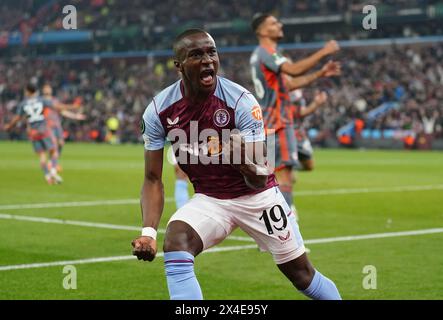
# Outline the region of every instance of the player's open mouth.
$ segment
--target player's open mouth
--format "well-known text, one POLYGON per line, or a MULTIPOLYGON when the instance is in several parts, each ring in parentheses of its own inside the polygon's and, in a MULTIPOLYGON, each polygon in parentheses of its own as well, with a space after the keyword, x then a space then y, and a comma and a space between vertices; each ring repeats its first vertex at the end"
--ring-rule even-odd
POLYGON ((205 86, 209 86, 213 84, 215 76, 215 74, 214 70, 210 69, 209 69, 202 71, 200 74, 200 79, 203 85, 205 86))

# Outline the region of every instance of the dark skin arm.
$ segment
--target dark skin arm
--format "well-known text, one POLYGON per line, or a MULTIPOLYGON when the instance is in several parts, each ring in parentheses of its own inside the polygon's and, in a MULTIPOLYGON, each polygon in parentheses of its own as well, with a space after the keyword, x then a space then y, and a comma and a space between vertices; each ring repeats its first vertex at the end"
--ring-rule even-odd
POLYGON ((230 137, 230 143, 224 145, 224 155, 229 154, 230 156, 230 164, 243 175, 246 184, 253 189, 260 189, 265 187, 268 179, 268 172, 265 165, 266 155, 266 146, 264 142, 255 142, 245 143, 240 134, 232 134, 230 137))
MULTIPOLYGON (((144 181, 142 186, 140 203, 141 207, 143 223, 143 227, 151 227, 157 230, 164 206, 164 192, 162 180, 163 154, 163 149, 159 150, 151 151, 145 151, 145 174, 144 181)), ((156 240, 150 237, 145 236, 141 236, 132 241, 133 253, 139 260, 150 261, 154 259, 157 252, 157 247, 156 240)))

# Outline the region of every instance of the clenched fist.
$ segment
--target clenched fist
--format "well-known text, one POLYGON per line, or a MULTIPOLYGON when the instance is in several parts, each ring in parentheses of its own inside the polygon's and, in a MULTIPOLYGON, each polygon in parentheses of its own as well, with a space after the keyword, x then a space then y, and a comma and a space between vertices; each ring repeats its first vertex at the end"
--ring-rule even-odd
POLYGON ((339 44, 334 40, 330 40, 324 45, 323 49, 326 55, 334 54, 340 50, 339 44))
POLYGON ((157 252, 157 247, 156 240, 150 237, 145 236, 141 236, 132 241, 133 253, 133 255, 137 256, 138 260, 151 261, 154 259, 157 252))

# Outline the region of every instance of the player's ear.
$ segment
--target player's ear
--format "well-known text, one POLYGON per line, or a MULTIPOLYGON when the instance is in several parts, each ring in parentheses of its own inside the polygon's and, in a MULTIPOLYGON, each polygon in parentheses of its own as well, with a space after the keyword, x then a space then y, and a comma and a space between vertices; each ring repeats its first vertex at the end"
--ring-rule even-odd
POLYGON ((258 37, 262 37, 266 35, 262 32, 263 30, 262 26, 259 26, 256 31, 256 36, 258 37))

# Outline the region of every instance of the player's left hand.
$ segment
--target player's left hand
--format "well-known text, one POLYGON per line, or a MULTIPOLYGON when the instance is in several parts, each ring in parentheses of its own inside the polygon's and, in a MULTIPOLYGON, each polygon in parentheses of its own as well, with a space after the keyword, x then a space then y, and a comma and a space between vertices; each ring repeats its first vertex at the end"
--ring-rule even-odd
POLYGON ((341 66, 340 62, 334 61, 330 60, 332 61, 329 61, 323 66, 321 70, 323 78, 324 77, 326 77, 337 76, 341 74, 341 66))

